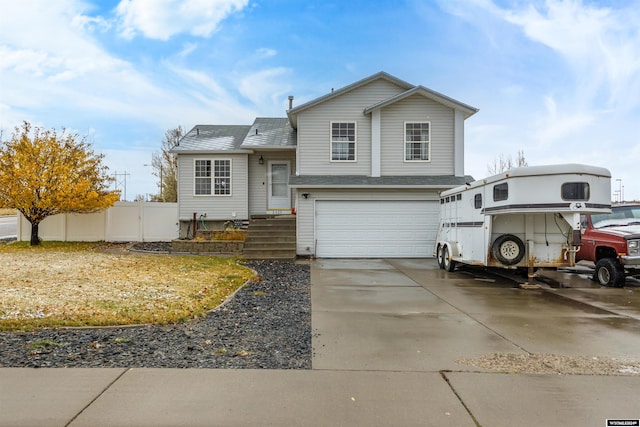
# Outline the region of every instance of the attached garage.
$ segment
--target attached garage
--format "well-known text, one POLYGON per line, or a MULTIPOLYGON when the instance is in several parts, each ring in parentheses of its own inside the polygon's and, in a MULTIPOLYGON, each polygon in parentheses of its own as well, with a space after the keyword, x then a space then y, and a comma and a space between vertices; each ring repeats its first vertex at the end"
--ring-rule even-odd
POLYGON ((383 200, 315 200, 315 237, 316 245, 315 252, 317 257, 332 258, 399 258, 432 257, 438 224, 439 204, 435 201, 383 200))

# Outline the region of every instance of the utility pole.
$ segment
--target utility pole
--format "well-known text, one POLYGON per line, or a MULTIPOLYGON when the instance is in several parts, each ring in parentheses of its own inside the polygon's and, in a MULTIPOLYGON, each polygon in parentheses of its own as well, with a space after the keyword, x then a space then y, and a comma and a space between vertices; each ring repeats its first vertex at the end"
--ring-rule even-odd
POLYGON ((126 170, 122 173, 114 172, 114 180, 115 190, 118 190, 122 185, 124 192, 123 190, 124 197, 123 201, 127 201, 127 189, 126 182, 127 178, 130 174, 126 172, 126 170), (123 177, 120 180, 119 177, 123 177))

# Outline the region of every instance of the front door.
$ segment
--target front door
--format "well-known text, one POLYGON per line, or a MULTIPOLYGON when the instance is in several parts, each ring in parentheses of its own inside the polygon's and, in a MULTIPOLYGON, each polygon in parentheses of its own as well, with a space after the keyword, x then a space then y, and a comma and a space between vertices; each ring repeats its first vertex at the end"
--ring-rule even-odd
POLYGON ((268 161, 268 209, 291 209, 291 193, 289 187, 290 165, 290 161, 268 161))

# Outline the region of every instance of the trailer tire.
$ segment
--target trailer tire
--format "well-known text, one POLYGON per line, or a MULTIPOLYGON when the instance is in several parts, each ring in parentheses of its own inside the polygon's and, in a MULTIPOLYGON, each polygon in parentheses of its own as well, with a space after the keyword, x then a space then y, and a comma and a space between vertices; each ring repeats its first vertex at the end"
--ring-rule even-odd
POLYGON ((437 247, 436 256, 437 262, 440 269, 444 269, 444 245, 440 245, 437 247))
POLYGON ((510 266, 519 263, 525 255, 525 246, 521 239, 514 235, 510 234, 504 234, 497 238, 492 245, 492 253, 494 257, 504 265, 510 266))
POLYGON ((443 253, 443 269, 448 272, 453 272, 455 268, 455 261, 451 260, 450 257, 449 248, 448 246, 444 246, 443 253))
POLYGON ((610 287, 623 287, 625 280, 624 269, 616 259, 610 258, 604 258, 599 260, 596 264, 594 275, 594 280, 598 282, 600 285, 610 287))

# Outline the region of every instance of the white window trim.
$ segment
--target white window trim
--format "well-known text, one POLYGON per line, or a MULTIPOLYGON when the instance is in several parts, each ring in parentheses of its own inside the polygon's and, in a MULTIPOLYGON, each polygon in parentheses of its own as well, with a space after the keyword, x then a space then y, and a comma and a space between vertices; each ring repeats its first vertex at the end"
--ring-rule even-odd
POLYGON ((402 135, 403 143, 403 151, 402 156, 405 163, 430 163, 432 158, 431 154, 432 142, 432 125, 430 120, 422 121, 413 120, 411 121, 405 121, 403 125, 403 137, 402 135), (427 153, 428 159, 426 160, 419 159, 417 160, 408 160, 406 154, 408 140, 407 142, 406 137, 406 128, 407 124, 413 124, 416 123, 427 123, 429 127, 429 140, 427 141, 428 147, 427 153))
POLYGON ((231 158, 195 158, 193 164, 193 197, 228 197, 232 196, 233 190, 233 162, 231 158), (211 194, 196 194, 196 161, 211 161, 211 176, 209 177, 211 184, 211 194), (229 181, 230 187, 229 194, 215 194, 215 161, 229 161, 229 181))
POLYGON ((358 156, 358 133, 357 128, 358 126, 357 121, 336 120, 330 121, 329 130, 329 161, 332 163, 356 163, 358 156), (354 137, 355 135, 354 144, 354 160, 333 160, 333 146, 332 131, 334 123, 354 123, 354 137))

